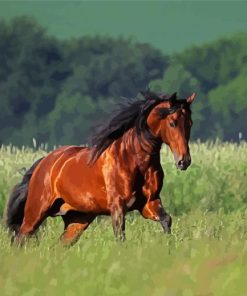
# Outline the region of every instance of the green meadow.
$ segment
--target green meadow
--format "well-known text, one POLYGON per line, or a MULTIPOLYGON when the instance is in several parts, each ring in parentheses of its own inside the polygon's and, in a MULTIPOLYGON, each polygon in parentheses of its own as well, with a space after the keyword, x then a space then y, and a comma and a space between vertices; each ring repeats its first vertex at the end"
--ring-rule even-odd
POLYGON ((11 187, 21 179, 20 169, 29 167, 37 158, 46 154, 46 147, 21 149, 11 146, 1 146, 0 151, 0 212, 2 221, 0 225, 0 295, 69 295, 121 295, 188 296, 192 295, 247 296, 247 222, 247 143, 196 142, 191 144, 192 165, 186 172, 180 172, 176 170, 171 153, 165 146, 162 151, 162 163, 165 173, 165 181, 161 196, 167 211, 173 215, 173 229, 171 235, 163 235, 160 224, 145 220, 137 213, 127 214, 126 243, 115 242, 110 219, 100 217, 88 228, 76 245, 68 249, 62 248, 59 244, 58 239, 63 230, 63 224, 59 218, 51 219, 40 229, 37 238, 32 238, 22 249, 10 245, 10 239, 4 225, 4 209, 11 187))

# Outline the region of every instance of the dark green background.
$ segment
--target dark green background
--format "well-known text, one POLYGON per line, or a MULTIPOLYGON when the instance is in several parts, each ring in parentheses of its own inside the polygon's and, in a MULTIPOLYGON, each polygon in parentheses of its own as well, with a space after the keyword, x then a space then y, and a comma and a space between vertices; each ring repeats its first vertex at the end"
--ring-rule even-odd
POLYGON ((40 143, 49 143, 50 145, 87 143, 94 130, 95 124, 110 117, 115 103, 119 103, 122 97, 136 97, 139 91, 150 86, 153 90, 171 93, 177 91, 179 96, 183 97, 196 91, 198 96, 193 108, 193 121, 192 139, 208 140, 218 138, 229 141, 236 141, 247 138, 246 116, 247 112, 247 2, 207 1, 156 1, 126 1, 87 1, 0 1, 0 144, 31 145, 34 137, 40 143))

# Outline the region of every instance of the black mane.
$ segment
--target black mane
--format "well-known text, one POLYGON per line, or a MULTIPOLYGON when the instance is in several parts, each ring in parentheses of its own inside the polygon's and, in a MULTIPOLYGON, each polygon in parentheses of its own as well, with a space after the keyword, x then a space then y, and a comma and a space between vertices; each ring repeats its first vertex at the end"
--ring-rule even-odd
MULTIPOLYGON (((146 119, 151 111, 154 107, 162 102, 170 100, 176 101, 176 93, 170 96, 163 94, 156 94, 149 91, 141 92, 141 93, 145 99, 133 101, 128 101, 121 105, 121 107, 116 115, 111 119, 109 123, 102 125, 99 131, 93 135, 91 142, 93 148, 91 156, 89 163, 94 163, 105 150, 116 140, 122 136, 126 132, 133 127, 137 128, 136 129, 136 134, 138 138, 139 142, 141 142, 141 133, 144 139, 152 143, 158 140, 153 136, 149 130, 146 119)), ((170 113, 175 111, 170 109, 170 113)), ((185 100, 183 100, 177 102, 181 102, 185 100)))

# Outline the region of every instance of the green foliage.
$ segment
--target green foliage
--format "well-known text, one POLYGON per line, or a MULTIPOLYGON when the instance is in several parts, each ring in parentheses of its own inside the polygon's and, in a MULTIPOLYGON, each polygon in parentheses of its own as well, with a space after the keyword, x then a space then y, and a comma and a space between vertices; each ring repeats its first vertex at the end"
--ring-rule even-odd
POLYGON ((247 96, 247 87, 246 83, 247 79, 247 73, 242 73, 234 79, 225 86, 220 86, 210 91, 208 95, 208 99, 211 105, 214 105, 213 113, 215 118, 214 124, 215 128, 213 131, 216 135, 220 132, 216 128, 221 129, 221 134, 224 134, 224 137, 231 139, 238 140, 239 133, 246 132, 246 124, 247 102, 246 98, 247 96))
POLYGON ((227 212, 242 208, 246 208, 247 197, 246 176, 247 174, 246 143, 242 142, 240 145, 227 143, 213 143, 207 142, 204 144, 191 144, 192 165, 185 173, 175 170, 170 152, 162 154, 163 160, 163 165, 166 173, 165 182, 162 192, 162 196, 164 196, 165 203, 171 212, 180 215, 187 212, 193 211, 199 208, 204 211, 216 211, 222 209, 227 212))
MULTIPOLYGON (((8 25, 4 25, 0 31, 1 47, 0 61, 4 60, 3 64, 7 67, 0 68, 5 70, 0 76, 1 108, 2 113, 0 120, 1 129, 0 134, 0 142, 11 142, 21 144, 30 143, 29 135, 32 137, 37 134, 37 128, 33 130, 33 126, 37 125, 39 120, 53 109, 57 94, 60 89, 62 81, 66 78, 66 71, 63 65, 63 55, 60 47, 53 38, 47 37, 43 29, 36 22, 31 19, 22 17, 15 19, 8 25), (24 131, 18 131, 21 127, 24 131)), ((39 137, 42 142, 46 139, 39 137)))
MULTIPOLYGON (((65 93, 60 95, 57 100, 56 105, 53 111, 49 114, 44 122, 42 122, 42 126, 46 129, 50 131, 50 133, 48 141, 50 145, 56 145, 56 143, 66 144, 67 143, 73 143, 75 135, 77 138, 77 142, 78 140, 81 145, 80 141, 84 138, 90 128, 93 131, 96 125, 99 120, 106 112, 104 106, 108 105, 112 106, 112 101, 109 99, 101 100, 98 103, 94 101, 89 97, 85 95, 82 100, 79 93, 69 96, 65 93)), ((88 142, 86 138, 86 142, 88 142)))
MULTIPOLYGON (((172 75, 174 81, 185 88, 191 89, 192 81, 196 81, 195 90, 198 89, 200 104, 198 109, 195 108, 195 113, 200 113, 200 118, 196 118, 195 123, 194 138, 199 138, 203 140, 219 137, 223 140, 231 140, 238 141, 238 135, 240 130, 246 140, 247 133, 246 124, 243 123, 246 112, 245 76, 247 63, 247 33, 241 33, 228 38, 223 38, 209 44, 202 46, 194 46, 179 54, 176 54, 173 58, 178 64, 182 64, 186 70, 181 77, 181 71, 172 75)), ((167 80, 172 81, 172 78, 167 80)))
MULTIPOLYGON (((185 172, 181 172, 176 169, 174 163, 173 156, 169 149, 165 146, 162 151, 162 163, 165 173, 165 181, 161 195, 165 205, 172 214, 180 215, 199 209, 203 211, 215 211, 222 209, 226 212, 230 212, 239 209, 245 208, 247 201, 247 189, 246 185, 247 165, 246 155, 247 151, 247 142, 242 142, 239 144, 207 142, 203 144, 199 143, 191 143, 192 166, 185 172)), ((0 151, 0 215, 2 215, 5 201, 12 187, 21 179, 21 174, 17 171, 22 168, 31 166, 34 161, 40 157, 47 154, 46 150, 38 149, 24 148, 20 149, 10 146, 3 146, 0 151)))
MULTIPOLYGON (((240 131, 246 140, 247 132, 246 118, 247 106, 246 101, 247 91, 246 84, 247 34, 240 34, 198 47, 192 47, 169 59, 157 50, 146 44, 139 44, 127 39, 115 39, 99 37, 85 37, 64 42, 48 36, 43 28, 33 20, 23 16, 8 23, 0 22, 0 104, 1 109, 0 124, 0 143, 16 143, 19 148, 10 145, 0 147, 0 216, 2 217, 7 198, 12 188, 21 178, 20 169, 31 165, 36 159, 47 154, 47 147, 37 148, 36 140, 53 145, 84 142, 93 130, 92 126, 107 112, 111 111, 113 103, 118 102, 120 96, 132 97, 149 84, 155 90, 170 93, 177 91, 182 97, 196 91, 199 95, 193 107, 193 138, 205 139, 218 137, 222 139, 237 140, 240 131), (26 148, 21 145, 33 143, 34 148, 26 148)), ((165 172, 165 182, 161 194, 164 205, 174 218, 172 236, 164 236, 158 223, 142 219, 138 214, 133 213, 127 216, 127 241, 124 245, 115 243, 108 218, 99 219, 87 230, 78 244, 68 250, 61 249, 56 240, 62 232, 63 226, 60 219, 52 219, 39 233, 40 245, 33 238, 23 250, 10 245, 10 240, 4 227, 0 224, 0 286, 2 295, 181 295, 203 295, 246 295, 246 262, 247 238, 246 217, 247 189, 246 185, 247 165, 246 159, 247 149, 246 141, 239 144, 215 142, 198 143, 191 144, 192 166, 185 172, 176 171, 171 153, 165 147, 162 152, 162 162, 165 172)))
POLYGON ((157 50, 146 44, 135 43, 128 39, 116 39, 100 37, 90 38, 86 37, 65 42, 47 36, 43 28, 30 18, 18 18, 7 24, 2 21, 0 31, 0 59, 2 63, 0 74, 1 109, 3 113, 0 119, 1 130, 0 135, 0 143, 11 143, 19 145, 30 144, 33 137, 40 143, 49 141, 50 144, 79 143, 86 140, 90 126, 86 117, 98 118, 98 111, 111 108, 110 102, 112 97, 119 101, 120 96, 135 96, 140 89, 144 89, 150 80, 161 77, 167 64, 167 58, 157 50), (63 109, 68 107, 69 111, 63 109))
POLYGON ((182 64, 176 63, 175 62, 170 65, 164 74, 165 75, 161 78, 163 79, 153 80, 150 85, 150 86, 154 91, 161 92, 165 89, 167 93, 170 93, 177 92, 178 96, 180 97, 184 97, 190 95, 192 92, 196 92, 200 93, 201 91, 201 87, 199 81, 194 77, 193 77, 191 73, 186 70, 182 64))
POLYGON ((242 70, 246 68, 247 58, 246 60, 247 44, 247 33, 241 33, 231 37, 232 38, 223 38, 209 44, 202 46, 196 46, 189 48, 180 54, 176 54, 175 58, 184 65, 186 69, 192 73, 192 75, 200 81, 205 93, 221 84, 226 84, 238 75, 242 70))
MULTIPOLYGON (((76 245, 69 249, 62 249, 57 240, 63 230, 62 218, 48 219, 47 223, 38 233, 38 243, 34 237, 21 249, 10 245, 10 239, 4 226, 0 223, 0 283, 2 295, 158 295, 191 295, 244 296, 247 289, 246 280, 247 229, 246 218, 247 189, 246 185, 247 165, 246 157, 247 143, 242 141, 240 145, 229 143, 191 143, 192 166, 186 171, 180 172, 176 170, 171 152, 163 147, 161 160, 165 171, 165 181, 161 196, 166 209, 173 215, 173 225, 172 236, 164 235, 159 223, 143 219, 138 213, 127 214, 126 232, 127 240, 124 244, 115 242, 109 217, 97 219, 83 235, 76 245)), ((21 178, 19 169, 30 166, 36 159, 47 154, 47 148, 43 146, 37 149, 35 140, 33 140, 34 148, 18 148, 11 146, 2 146, 0 153, 0 213, 2 214, 9 191, 21 178)), ((67 105, 67 112, 73 111, 73 105, 67 105)))
POLYGON ((20 249, 10 245, 6 230, 0 226, 0 282, 2 295, 108 295, 153 295, 158 296, 181 295, 185 296, 190 295, 244 296, 247 290, 246 277, 246 260, 247 240, 246 211, 236 211, 227 215, 221 212, 207 213, 200 211, 195 212, 181 217, 174 217, 173 232, 170 236, 164 235, 159 224, 155 222, 145 220, 139 216, 134 217, 128 216, 126 225, 127 239, 125 243, 116 243, 113 235, 110 218, 105 218, 94 222, 85 232, 77 244, 69 249, 62 249, 57 239, 63 230, 62 222, 51 220, 38 234, 38 242, 33 238, 24 248, 20 249))
POLYGON ((204 122, 205 119, 203 115, 203 109, 204 107, 202 102, 203 98, 203 93, 201 89, 201 86, 199 82, 196 78, 192 76, 192 74, 185 69, 183 65, 175 62, 173 62, 168 68, 164 74, 162 79, 153 80, 150 84, 150 88, 155 91, 159 92, 163 92, 165 90, 166 93, 172 93, 177 92, 178 97, 183 98, 190 95, 194 92, 197 92, 199 95, 199 99, 197 99, 193 105, 193 120, 196 124, 193 126, 192 133, 192 138, 203 138, 202 131, 202 127, 205 123, 204 122))
POLYGON ((51 145, 70 144, 78 144, 82 142, 87 142, 92 133, 95 122, 104 117, 113 109, 113 103, 121 103, 121 97, 136 97, 139 91, 145 89, 148 85, 155 90, 169 93, 176 92, 183 97, 194 91, 198 92, 198 97, 193 107, 193 120, 192 139, 199 139, 203 140, 219 138, 223 140, 238 140, 238 133, 241 132, 243 139, 247 140, 247 126, 244 121, 246 111, 246 87, 247 37, 246 33, 237 34, 228 38, 224 38, 203 46, 194 46, 170 57, 165 56, 158 50, 147 44, 138 43, 126 38, 92 37, 85 36, 77 39, 62 41, 47 35, 46 31, 34 20, 27 17, 20 17, 8 22, 0 21, 0 91, 1 95, 0 104, 1 109, 0 124, 0 144, 31 145, 34 136, 39 143, 47 142, 51 145))
POLYGON ((99 97, 110 97, 115 96, 119 98, 121 96, 134 96, 140 89, 145 88, 149 81, 161 77, 167 64, 167 58, 158 51, 147 44, 134 44, 131 39, 117 39, 97 37, 84 37, 77 40, 72 43, 68 43, 66 47, 66 60, 73 70, 73 74, 65 85, 65 87, 68 91, 77 92, 91 96, 94 101, 99 97))

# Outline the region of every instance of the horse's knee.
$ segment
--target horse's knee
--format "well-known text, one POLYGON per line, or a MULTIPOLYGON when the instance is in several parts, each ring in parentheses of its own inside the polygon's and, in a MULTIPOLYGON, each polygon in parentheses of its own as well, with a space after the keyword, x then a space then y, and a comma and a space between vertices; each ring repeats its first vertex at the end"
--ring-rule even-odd
POLYGON ((160 199, 155 199, 157 200, 148 201, 140 211, 143 217, 147 219, 150 219, 156 221, 160 221, 161 215, 162 217, 162 211, 163 213, 164 209, 161 203, 160 199))
POLYGON ((169 233, 171 232, 172 221, 172 217, 167 213, 161 203, 161 199, 157 199, 152 201, 147 202, 143 208, 142 207, 141 213, 144 218, 159 222, 160 222, 163 228, 164 232, 169 233))

